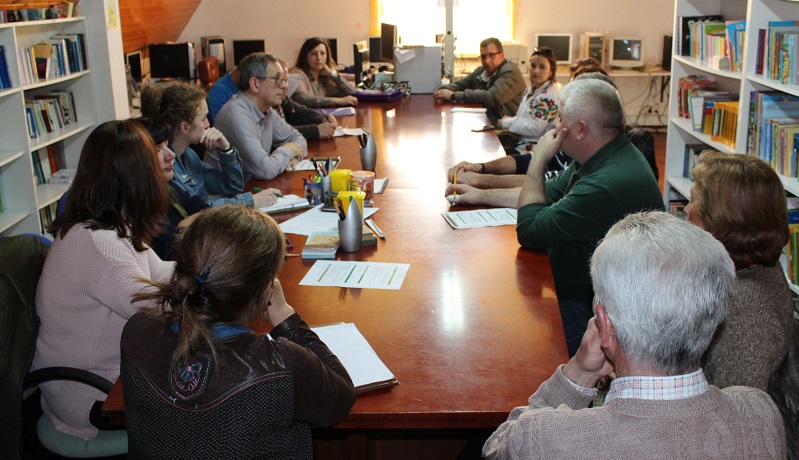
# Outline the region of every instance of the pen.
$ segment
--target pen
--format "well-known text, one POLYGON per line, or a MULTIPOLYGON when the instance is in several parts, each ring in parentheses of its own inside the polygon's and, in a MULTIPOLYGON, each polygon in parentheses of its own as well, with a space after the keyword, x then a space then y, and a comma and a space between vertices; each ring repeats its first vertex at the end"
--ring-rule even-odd
POLYGON ((346 216, 344 212, 343 206, 341 200, 336 198, 335 202, 337 210, 337 212, 341 221, 345 220, 346 216))
POLYGON ((385 239, 386 234, 383 232, 371 218, 365 219, 365 223, 374 231, 376 235, 382 239, 385 239))
MULTIPOLYGON (((457 171, 456 171, 454 172, 453 173, 453 185, 457 184, 457 171)), ((455 190, 453 190, 455 200, 457 201, 458 197, 457 191, 455 190)))

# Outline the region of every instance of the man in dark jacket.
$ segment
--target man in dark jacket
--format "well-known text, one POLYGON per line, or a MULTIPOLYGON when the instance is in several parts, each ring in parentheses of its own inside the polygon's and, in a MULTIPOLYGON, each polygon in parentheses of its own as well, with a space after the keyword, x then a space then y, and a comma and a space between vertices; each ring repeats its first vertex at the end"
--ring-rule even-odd
POLYGON ((505 60, 502 44, 497 38, 490 37, 482 41, 480 45, 480 56, 482 65, 468 76, 462 79, 441 87, 434 92, 434 97, 439 100, 463 103, 479 103, 487 109, 486 113, 492 124, 496 124, 497 120, 504 116, 515 116, 526 86, 522 75, 516 64, 505 60))

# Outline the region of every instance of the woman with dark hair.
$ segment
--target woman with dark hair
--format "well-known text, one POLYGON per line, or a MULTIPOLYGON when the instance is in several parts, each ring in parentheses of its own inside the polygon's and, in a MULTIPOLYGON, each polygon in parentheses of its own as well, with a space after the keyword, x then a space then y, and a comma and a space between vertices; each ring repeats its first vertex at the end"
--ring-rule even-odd
POLYGON ((207 202, 196 195, 191 195, 187 193, 173 182, 174 172, 174 162, 176 155, 168 148, 168 129, 164 124, 146 117, 141 117, 137 119, 147 130, 156 145, 158 152, 158 157, 169 200, 169 205, 166 212, 163 229, 152 241, 151 246, 162 260, 174 260, 174 248, 179 232, 185 227, 191 223, 198 213, 210 207, 207 202))
POLYGON ((297 102, 309 107, 325 107, 356 106, 358 101, 352 94, 356 89, 335 71, 336 65, 332 58, 328 41, 317 37, 306 39, 300 50, 295 66, 291 71, 291 77, 299 79, 297 90, 290 96, 297 102))
POLYGON ((724 245, 736 266, 737 278, 731 293, 729 314, 717 331, 705 355, 703 367, 709 382, 721 388, 733 385, 744 385, 766 390, 769 376, 779 365, 787 353, 792 339, 792 296, 778 259, 789 238, 786 197, 781 181, 769 164, 753 156, 706 151, 701 154, 699 163, 693 170, 695 182, 691 190, 691 201, 685 208, 688 220, 709 232, 724 245))
POLYGON ((243 194, 244 180, 241 162, 237 151, 218 129, 210 127, 208 120, 208 108, 205 98, 205 92, 197 87, 184 83, 174 83, 162 89, 154 86, 149 86, 142 91, 142 112, 144 116, 163 123, 169 130, 169 147, 177 156, 174 163, 174 173, 173 184, 187 193, 198 197, 212 206, 241 203, 257 207, 267 207, 276 203, 279 190, 269 189, 254 194, 247 192, 243 194), (215 149, 220 169, 215 168, 202 160, 196 152, 189 146, 193 144, 204 144, 207 150, 215 149), (212 199, 209 195, 218 196, 212 199))
POLYGON ((530 78, 531 84, 524 92, 516 115, 512 117, 504 116, 497 121, 497 128, 507 130, 507 133, 498 132, 500 139, 508 154, 531 152, 538 140, 545 132, 554 127, 558 117, 558 108, 559 96, 562 86, 556 79, 557 58, 553 50, 547 47, 535 48, 530 58, 530 78))
MULTIPOLYGON (((82 149, 76 175, 67 197, 64 212, 52 224, 53 244, 49 251, 37 289, 36 308, 41 322, 32 369, 54 366, 69 366, 89 371, 114 382, 119 376, 119 342, 124 324, 144 304, 132 301, 132 295, 145 287, 140 277, 166 281, 172 274, 175 264, 161 261, 148 244, 157 233, 168 203, 155 146, 144 128, 133 120, 104 122, 90 134, 82 149)), ((41 384, 43 412, 58 430, 85 439, 95 438, 98 428, 107 428, 107 423, 98 411, 106 394, 85 385, 68 381, 41 384)))
POLYGON ((227 205, 205 211, 183 232, 176 250, 176 270, 169 282, 150 281, 155 290, 138 296, 137 300, 155 302, 158 311, 133 315, 122 334, 122 377, 130 453, 133 457, 150 458, 200 457, 207 458, 313 458, 310 426, 331 426, 347 415, 355 399, 353 384, 342 364, 286 301, 276 276, 286 256, 283 233, 271 217, 248 207, 227 205), (264 318, 274 326, 269 335, 253 333, 247 325, 264 318))

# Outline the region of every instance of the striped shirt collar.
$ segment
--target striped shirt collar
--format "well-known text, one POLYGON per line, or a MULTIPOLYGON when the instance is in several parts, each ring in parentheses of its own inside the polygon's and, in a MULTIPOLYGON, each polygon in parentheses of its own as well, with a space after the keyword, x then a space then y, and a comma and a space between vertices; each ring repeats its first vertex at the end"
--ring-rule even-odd
POLYGON ((681 375, 656 377, 648 376, 633 376, 617 378, 611 382, 611 386, 605 399, 605 405, 615 398, 629 398, 649 400, 675 400, 691 398, 703 394, 708 391, 709 385, 701 368, 696 371, 688 374, 681 375))

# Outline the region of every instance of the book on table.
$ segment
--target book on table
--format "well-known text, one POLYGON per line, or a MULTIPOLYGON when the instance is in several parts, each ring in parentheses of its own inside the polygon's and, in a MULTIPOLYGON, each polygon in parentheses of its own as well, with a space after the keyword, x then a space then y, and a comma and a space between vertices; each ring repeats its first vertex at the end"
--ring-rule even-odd
POLYGON ((356 394, 375 389, 390 387, 399 383, 397 379, 380 358, 368 342, 353 323, 340 323, 311 328, 339 359, 349 374, 355 388, 356 394))
MULTIPOLYGON (((305 244, 302 249, 301 256, 304 259, 333 259, 340 244, 338 230, 332 231, 322 231, 314 232, 308 236, 305 244)), ((377 237, 368 226, 364 225, 363 230, 362 247, 377 246, 377 237)))

